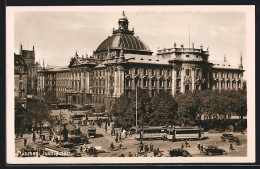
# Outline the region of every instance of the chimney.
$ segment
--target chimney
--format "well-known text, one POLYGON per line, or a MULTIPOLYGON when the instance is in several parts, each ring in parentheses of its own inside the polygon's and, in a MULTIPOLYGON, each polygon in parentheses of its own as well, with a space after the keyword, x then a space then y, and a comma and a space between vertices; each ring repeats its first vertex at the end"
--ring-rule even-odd
POLYGON ((33 52, 34 50, 34 44, 33 46, 33 52))

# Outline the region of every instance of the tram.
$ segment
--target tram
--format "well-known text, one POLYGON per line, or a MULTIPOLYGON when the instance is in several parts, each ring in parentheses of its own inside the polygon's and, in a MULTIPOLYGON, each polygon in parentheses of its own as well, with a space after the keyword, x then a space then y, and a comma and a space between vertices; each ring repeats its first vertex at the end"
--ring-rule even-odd
POLYGON ((146 127, 138 128, 136 134, 135 138, 139 140, 142 139, 166 139, 167 133, 167 127, 161 126, 157 126, 155 127, 146 127))
POLYGON ((203 138, 204 131, 203 128, 196 126, 192 127, 176 127, 168 128, 167 131, 167 139, 174 141, 177 140, 195 139, 199 139, 203 138))

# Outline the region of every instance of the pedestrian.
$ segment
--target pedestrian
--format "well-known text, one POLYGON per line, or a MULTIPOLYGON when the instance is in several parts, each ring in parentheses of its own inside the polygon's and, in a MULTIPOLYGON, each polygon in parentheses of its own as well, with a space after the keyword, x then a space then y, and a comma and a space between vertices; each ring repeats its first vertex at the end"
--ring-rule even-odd
POLYGON ((185 143, 186 149, 188 145, 188 141, 186 139, 185 143))
POLYGON ((200 153, 203 153, 203 145, 201 145, 200 149, 200 153))
POLYGON ((59 138, 58 140, 58 136, 55 137, 56 144, 58 144, 59 138))
POLYGON ((140 150, 142 153, 143 149, 143 144, 141 144, 140 146, 140 150))
POLYGON ((35 144, 36 137, 35 132, 33 132, 33 141, 35 144))
POLYGON ((199 141, 197 146, 198 150, 200 150, 200 145, 199 141))
POLYGON ((27 140, 28 139, 24 138, 24 146, 26 146, 27 140))
POLYGON ((153 151, 153 145, 154 144, 150 143, 150 151, 153 151))
POLYGON ((107 134, 107 125, 105 125, 105 130, 107 134))
POLYGON ((122 144, 120 142, 119 147, 121 150, 122 148, 122 144))
POLYGON ((147 152, 147 150, 148 146, 146 142, 144 146, 144 151, 147 152))
POLYGON ((181 146, 182 150, 184 148, 184 144, 182 142, 181 146))
POLYGON ((229 150, 232 151, 233 151, 233 145, 231 143, 230 146, 229 150))
POLYGON ((116 143, 118 143, 118 136, 116 136, 116 140, 115 138, 116 143))
POLYGON ((128 157, 132 157, 133 155, 132 156, 131 152, 129 152, 128 157))
POLYGON ((80 153, 83 153, 83 148, 84 147, 80 146, 80 153))
POLYGON ((21 132, 20 135, 21 138, 23 138, 23 132, 21 132))

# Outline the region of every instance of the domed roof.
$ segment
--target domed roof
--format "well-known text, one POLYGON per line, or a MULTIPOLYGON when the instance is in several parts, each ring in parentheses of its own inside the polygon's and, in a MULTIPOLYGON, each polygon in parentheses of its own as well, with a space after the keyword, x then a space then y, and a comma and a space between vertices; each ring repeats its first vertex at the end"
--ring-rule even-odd
POLYGON ((132 35, 134 34, 128 34, 116 33, 111 36, 110 36, 102 42, 99 46, 96 51, 97 52, 108 50, 108 48, 113 49, 117 49, 124 48, 124 50, 129 50, 144 51, 151 52, 151 51, 147 45, 139 39, 139 37, 132 35))

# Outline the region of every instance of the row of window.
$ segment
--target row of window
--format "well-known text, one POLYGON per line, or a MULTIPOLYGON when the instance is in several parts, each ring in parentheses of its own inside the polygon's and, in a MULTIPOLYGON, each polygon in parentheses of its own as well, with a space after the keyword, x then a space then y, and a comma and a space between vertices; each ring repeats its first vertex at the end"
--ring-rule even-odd
MULTIPOLYGON (((125 81, 126 87, 131 87, 132 82, 134 81, 134 86, 141 87, 141 84, 140 85, 141 80, 135 79, 134 80, 126 79, 126 83, 125 81)), ((148 79, 144 78, 143 80, 142 78, 143 85, 142 87, 148 87, 148 79)), ((162 79, 157 80, 159 81, 159 87, 164 87, 164 80, 162 79)), ((156 87, 156 80, 152 78, 151 81, 151 85, 152 87, 156 87)), ((167 82, 166 83, 167 87, 171 87, 171 80, 169 79, 165 81, 167 82)))
MULTIPOLYGON (((226 88, 228 88, 232 87, 232 89, 235 89, 236 88, 236 84, 237 84, 237 87, 240 88, 241 88, 241 83, 239 82, 236 83, 234 80, 233 82, 227 82, 226 84, 226 88)), ((225 82, 221 81, 220 83, 220 88, 224 88, 225 86, 225 82)), ((219 87, 219 83, 215 83, 214 86, 216 88, 218 88, 219 87)))
MULTIPOLYGON (((225 73, 224 72, 218 73, 219 72, 215 72, 214 75, 215 78, 218 78, 219 77, 219 73, 220 75, 221 78, 224 78, 225 77, 225 73)), ((228 78, 232 77, 232 79, 235 79, 236 75, 235 73, 226 73, 226 78, 228 78)), ((241 75, 239 72, 237 75, 237 78, 240 78, 241 76, 241 75)))
MULTIPOLYGON (((127 72, 125 73, 130 75, 132 71, 133 71, 135 75, 139 75, 140 74, 140 68, 135 68, 133 69, 128 69, 130 70, 126 71, 127 72)), ((166 75, 169 76, 171 75, 171 70, 169 69, 165 70, 163 69, 159 69, 159 75, 162 76, 163 76, 165 71, 166 71, 166 75)), ((143 75, 148 75, 148 69, 144 68, 142 69, 141 70, 143 71, 143 75)), ((151 70, 152 74, 150 75, 155 76, 156 74, 156 70, 154 69, 151 70)))
POLYGON ((93 92, 95 92, 92 94, 105 94, 105 89, 103 88, 93 88, 93 92))

